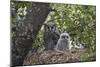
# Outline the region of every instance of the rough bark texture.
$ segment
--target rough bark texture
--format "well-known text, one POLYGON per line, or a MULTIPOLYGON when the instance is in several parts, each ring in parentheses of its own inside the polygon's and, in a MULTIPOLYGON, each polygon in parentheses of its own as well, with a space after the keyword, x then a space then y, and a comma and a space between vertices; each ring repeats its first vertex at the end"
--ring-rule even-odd
MULTIPOLYGON (((66 63, 72 63, 81 62, 85 62, 81 60, 81 56, 85 54, 84 53, 87 51, 84 49, 79 49, 77 50, 66 51, 62 53, 63 52, 57 52, 53 50, 44 51, 40 53, 39 52, 35 52, 35 53, 30 51, 29 53, 24 60, 23 66, 24 65, 38 65, 42 64, 40 65, 45 64, 53 64, 66 63)), ((95 57, 94 58, 90 58, 92 59, 87 61, 95 61, 95 57)), ((92 55, 91 56, 91 57, 95 55, 96 54, 92 55)), ((88 56, 87 60, 89 58, 88 56)))
POLYGON ((29 9, 27 16, 26 14, 26 19, 21 23, 17 23, 16 26, 16 32, 15 30, 16 34, 15 36, 11 38, 11 59, 12 57, 11 62, 11 66, 21 66, 23 63, 23 61, 29 51, 32 47, 32 45, 35 39, 37 34, 46 18, 48 15, 50 11, 49 5, 47 2, 46 4, 42 3, 32 3, 32 6, 30 10, 29 9))

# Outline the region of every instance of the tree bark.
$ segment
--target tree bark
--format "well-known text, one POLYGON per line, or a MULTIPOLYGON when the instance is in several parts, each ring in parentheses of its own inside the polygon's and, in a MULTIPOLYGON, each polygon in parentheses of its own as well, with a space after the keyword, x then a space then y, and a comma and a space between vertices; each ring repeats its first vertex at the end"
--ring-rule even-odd
MULTIPOLYGON (((16 31, 16 36, 12 37, 11 38, 11 66, 21 66, 23 63, 24 58, 25 58, 29 51, 32 47, 32 43, 33 44, 37 34, 45 20, 46 20, 46 18, 48 15, 50 11, 50 8, 48 3, 37 3, 33 2, 35 3, 31 3, 32 5, 30 10, 29 8, 27 15, 26 14, 26 19, 22 22, 21 23, 17 22, 16 25, 16 29, 15 33, 16 31)), ((11 34, 13 32, 11 29, 11 34)))

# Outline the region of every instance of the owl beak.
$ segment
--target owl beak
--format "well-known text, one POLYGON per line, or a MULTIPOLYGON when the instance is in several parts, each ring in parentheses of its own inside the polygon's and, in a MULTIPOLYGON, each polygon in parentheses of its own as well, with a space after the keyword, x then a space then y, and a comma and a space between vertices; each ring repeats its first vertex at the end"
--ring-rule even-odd
POLYGON ((66 38, 65 38, 66 40, 68 39, 66 38))

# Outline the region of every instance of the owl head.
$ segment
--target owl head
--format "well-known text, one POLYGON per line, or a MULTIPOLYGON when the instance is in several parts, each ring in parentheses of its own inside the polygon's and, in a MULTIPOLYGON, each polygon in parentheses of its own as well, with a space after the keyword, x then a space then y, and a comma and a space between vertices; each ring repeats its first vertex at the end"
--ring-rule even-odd
POLYGON ((51 33, 56 31, 56 24, 53 22, 49 22, 44 24, 44 28, 45 32, 51 32, 51 33))
POLYGON ((65 40, 70 40, 70 37, 68 33, 66 32, 62 33, 61 32, 60 39, 65 40))

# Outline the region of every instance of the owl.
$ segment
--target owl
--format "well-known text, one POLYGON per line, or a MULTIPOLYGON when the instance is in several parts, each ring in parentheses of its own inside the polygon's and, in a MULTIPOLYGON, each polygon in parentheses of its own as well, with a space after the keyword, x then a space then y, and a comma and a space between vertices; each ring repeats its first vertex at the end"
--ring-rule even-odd
POLYGON ((59 34, 60 35, 58 31, 57 30, 56 24, 53 22, 48 22, 50 23, 45 23, 44 26, 44 45, 46 50, 53 50, 56 45, 59 38, 59 34))
POLYGON ((55 48, 56 51, 62 51, 69 50, 70 44, 70 37, 68 33, 64 32, 65 33, 61 33, 60 37, 55 48))

